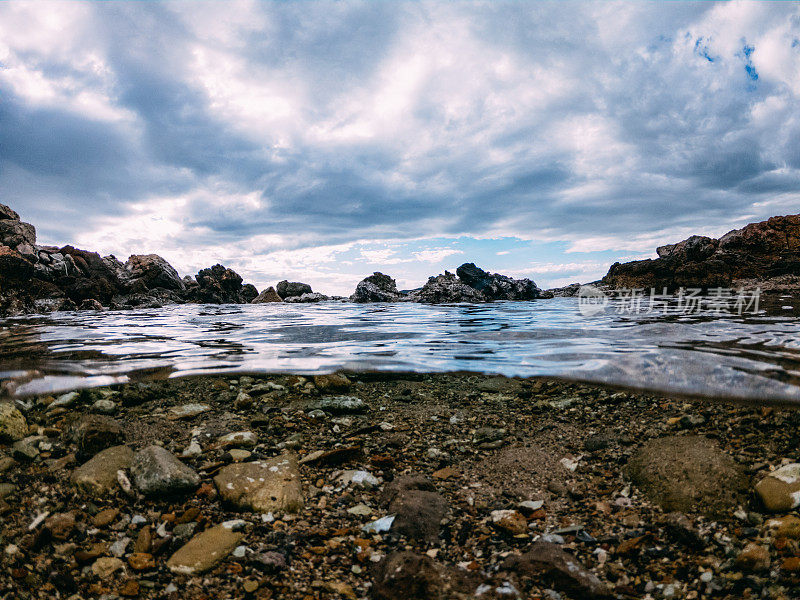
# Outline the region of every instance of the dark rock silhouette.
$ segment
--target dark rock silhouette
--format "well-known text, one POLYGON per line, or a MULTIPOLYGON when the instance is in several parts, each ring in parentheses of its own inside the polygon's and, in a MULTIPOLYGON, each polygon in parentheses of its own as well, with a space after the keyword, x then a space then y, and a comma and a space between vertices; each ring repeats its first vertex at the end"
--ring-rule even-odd
POLYGON ((734 287, 765 283, 767 287, 797 289, 800 283, 800 215, 775 216, 765 221, 750 224, 741 229, 730 231, 718 239, 694 235, 676 244, 662 246, 657 249, 658 258, 612 265, 601 283, 614 288, 666 288, 672 292, 681 287, 701 288, 734 287))
POLYGON ((250 303, 257 304, 262 303, 281 302, 283 301, 274 288, 274 287, 270 286, 264 290, 255 298, 250 303))
POLYGON ((383 302, 393 302, 401 299, 401 294, 398 292, 395 280, 389 276, 379 272, 374 272, 373 275, 367 277, 357 284, 354 294, 350 297, 350 301, 360 303, 383 302))

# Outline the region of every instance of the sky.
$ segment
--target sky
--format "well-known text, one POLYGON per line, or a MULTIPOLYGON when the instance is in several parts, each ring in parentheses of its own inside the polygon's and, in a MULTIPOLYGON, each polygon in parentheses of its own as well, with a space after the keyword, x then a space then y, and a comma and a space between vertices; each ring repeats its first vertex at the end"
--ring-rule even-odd
POLYGON ((696 234, 715 235, 773 215, 800 213, 800 3, 568 2, 137 2, 89 3, 11 2, 0 3, 0 199, 37 227, 40 244, 73 244, 126 260, 130 254, 159 253, 185 275, 221 261, 261 289, 282 279, 305 281, 322 293, 349 294, 361 278, 378 269, 396 278, 401 290, 420 286, 428 277, 468 262, 548 287, 599 279, 614 261, 655 257, 654 247, 696 234))

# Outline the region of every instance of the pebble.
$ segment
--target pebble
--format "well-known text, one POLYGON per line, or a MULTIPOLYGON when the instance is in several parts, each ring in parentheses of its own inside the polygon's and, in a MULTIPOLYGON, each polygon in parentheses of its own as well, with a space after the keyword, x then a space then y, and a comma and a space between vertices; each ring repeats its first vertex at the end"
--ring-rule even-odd
POLYGON ((800 463, 792 463, 783 466, 770 473, 755 485, 755 490, 767 510, 773 512, 781 512, 791 510, 800 506, 800 463))
POLYGON ((28 426, 25 418, 21 412, 15 407, 12 402, 0 402, 0 442, 15 442, 24 438, 28 432, 28 426))
POLYGON ((93 573, 103 580, 108 579, 118 571, 123 570, 125 567, 123 562, 119 558, 113 557, 100 557, 93 563, 91 568, 93 573))
POLYGON ((196 535, 172 555, 167 562, 167 567, 173 572, 178 574, 189 575, 201 574, 211 569, 227 557, 239 544, 243 537, 243 534, 223 525, 216 525, 196 535))
POLYGON ((367 489, 372 489, 380 485, 380 480, 370 473, 362 470, 347 470, 338 476, 337 481, 341 486, 346 487, 350 485, 367 489))
POLYGON ((735 562, 738 567, 744 571, 753 572, 765 571, 769 568, 770 562, 769 548, 753 542, 748 543, 737 557, 735 562))
POLYGON ((107 415, 111 415, 117 412, 117 404, 111 400, 107 399, 97 399, 91 407, 92 412, 107 415))
POLYGON ((169 418, 175 420, 192 418, 212 409, 209 405, 201 403, 192 403, 171 407, 168 412, 169 418))
POLYGON ((184 464, 176 457, 163 447, 151 445, 136 453, 131 463, 130 470, 136 488, 147 496, 154 496, 184 493, 196 489, 200 482, 200 477, 194 470, 184 464))
POLYGON ((258 435, 251 431, 240 431, 231 433, 221 436, 218 440, 219 444, 224 447, 247 448, 252 448, 256 446, 258 442, 258 435))
POLYGON ((358 397, 352 396, 324 396, 312 404, 309 408, 314 409, 322 410, 329 413, 336 414, 352 414, 364 412, 367 408, 366 403, 358 397))

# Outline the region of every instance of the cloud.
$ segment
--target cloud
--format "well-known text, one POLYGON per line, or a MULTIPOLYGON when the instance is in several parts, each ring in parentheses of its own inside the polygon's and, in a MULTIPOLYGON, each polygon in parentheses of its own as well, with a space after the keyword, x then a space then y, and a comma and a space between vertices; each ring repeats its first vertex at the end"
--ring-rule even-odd
POLYGON ((0 6, 0 197, 37 225, 42 242, 76 242, 119 254, 160 251, 185 274, 219 259, 260 284, 290 276, 341 291, 383 263, 397 267, 396 277, 413 287, 457 258, 489 265, 497 258, 508 271, 549 264, 603 264, 696 233, 717 234, 776 213, 798 212, 800 173, 800 7, 792 3, 538 3, 356 2, 302 3, 114 3, 8 2, 0 6), (560 243, 560 256, 534 257, 519 248, 455 242, 464 238, 479 240, 514 238, 536 244, 560 243))

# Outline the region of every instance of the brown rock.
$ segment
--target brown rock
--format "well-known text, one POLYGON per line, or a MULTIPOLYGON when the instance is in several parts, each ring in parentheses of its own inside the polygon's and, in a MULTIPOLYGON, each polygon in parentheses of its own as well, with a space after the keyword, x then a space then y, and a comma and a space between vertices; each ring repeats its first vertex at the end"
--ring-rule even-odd
POLYGON ((769 549, 764 546, 752 542, 748 543, 736 559, 736 563, 737 567, 745 571, 752 572, 766 571, 769 567, 770 563, 769 549))
POLYGON ((275 287, 270 286, 264 290, 250 302, 254 304, 263 303, 283 302, 283 301, 274 288, 275 287))
POLYGON ((509 556, 503 564, 503 568, 532 578, 538 582, 542 582, 558 591, 565 592, 576 598, 604 598, 610 596, 610 591, 599 579, 573 556, 561 549, 558 545, 546 542, 536 542, 526 554, 509 556))
POLYGON ((132 569, 136 571, 142 571, 155 568, 155 562, 154 558, 151 554, 142 552, 133 552, 128 558, 128 562, 132 569))
POLYGON ((444 583, 438 569, 430 557, 409 552, 395 552, 390 554, 374 568, 372 595, 376 600, 435 600, 443 597, 444 583))
POLYGON ((167 562, 167 566, 172 572, 187 575, 199 574, 208 571, 227 557, 239 543, 243 537, 242 533, 236 532, 224 524, 210 528, 196 535, 172 555, 167 562))
POLYGON ((528 533, 528 523, 526 519, 522 514, 515 510, 499 510, 491 512, 491 522, 497 528, 511 535, 519 535, 528 533))
POLYGON ((75 518, 73 514, 69 513, 58 513, 45 520, 45 527, 50 533, 54 539, 63 541, 67 539, 75 528, 75 518))
POLYGON ((107 508, 99 512, 92 518, 92 522, 94 526, 100 528, 105 527, 111 524, 116 519, 119 514, 119 510, 115 508, 107 508))
POLYGON ((274 511, 297 512, 302 508, 304 503, 297 460, 294 455, 285 454, 268 460, 232 464, 225 467, 213 479, 222 500, 238 509, 264 513, 274 511))
POLYGON ((800 506, 800 463, 792 463, 779 468, 769 474, 756 484, 755 490, 761 499, 766 509, 773 512, 785 512, 800 506))
POLYGON ((767 527, 771 529, 777 538, 800 539, 800 518, 793 515, 788 515, 783 517, 769 520, 767 523, 767 527))
POLYGON ((145 525, 140 531, 134 544, 134 552, 141 553, 148 553, 151 551, 152 539, 152 534, 150 525, 145 525))
POLYGON ((327 393, 345 392, 349 390, 351 385, 350 381, 345 375, 337 373, 321 375, 314 376, 313 380, 316 387, 320 392, 327 393))
POLYGON ((77 445, 80 452, 85 456, 93 456, 98 452, 107 448, 118 445, 124 441, 122 429, 118 422, 109 417, 101 415, 84 415, 75 422, 71 429, 72 439, 77 445))
POLYGON ((669 511, 691 512, 696 511, 712 517, 728 514, 737 506, 744 492, 746 481, 741 468, 732 458, 723 452, 715 442, 701 436, 670 436, 647 441, 632 457, 626 468, 627 474, 649 499, 669 511))
POLYGON ((383 492, 381 500, 383 504, 388 505, 388 512, 396 515, 391 530, 412 539, 433 542, 438 538, 441 522, 447 513, 448 505, 444 498, 436 491, 432 483, 424 477, 416 475, 398 477, 387 485, 383 492))

